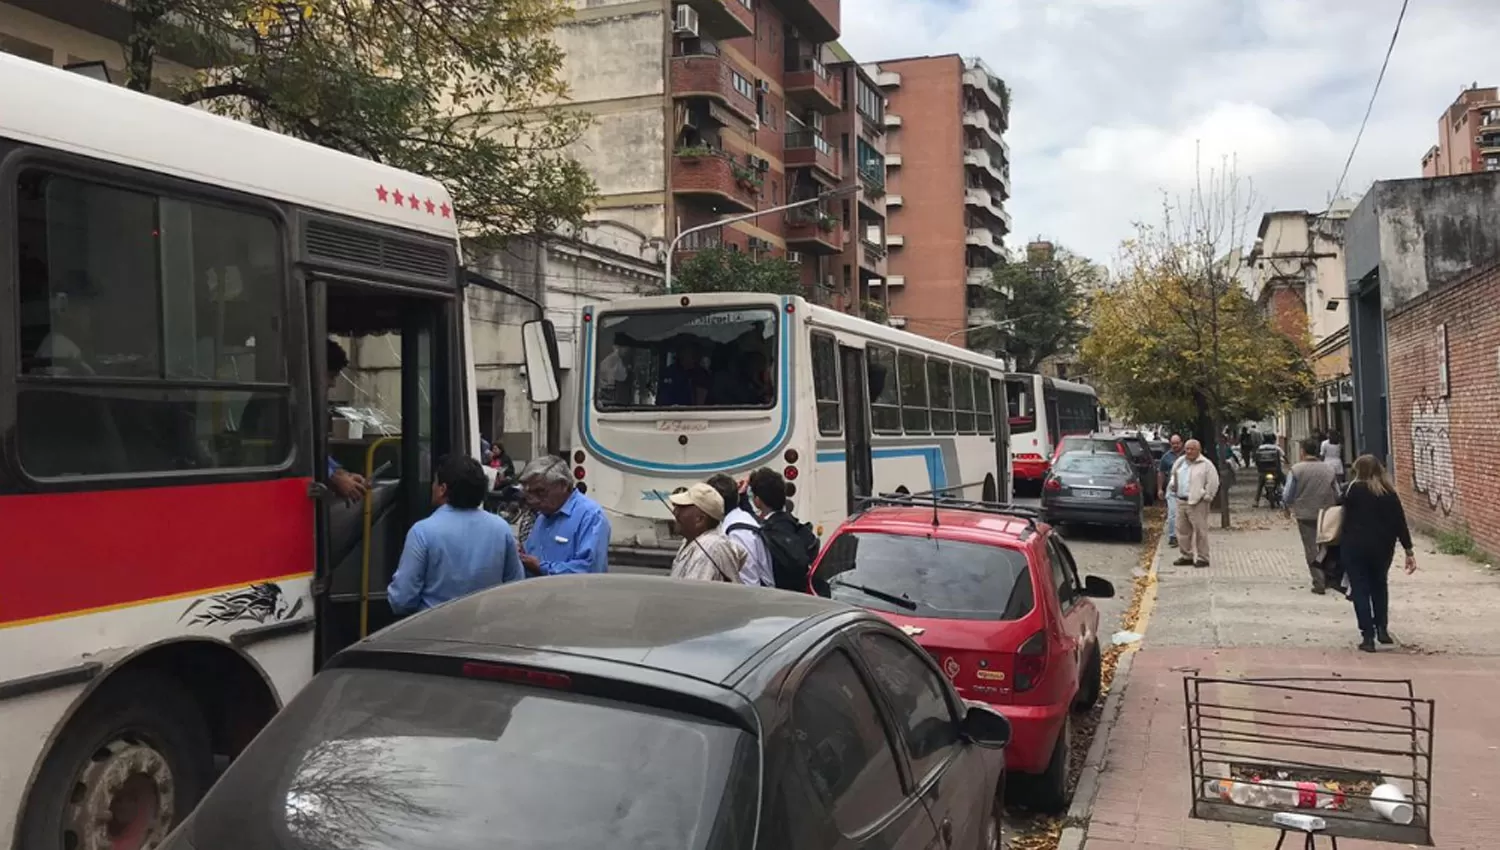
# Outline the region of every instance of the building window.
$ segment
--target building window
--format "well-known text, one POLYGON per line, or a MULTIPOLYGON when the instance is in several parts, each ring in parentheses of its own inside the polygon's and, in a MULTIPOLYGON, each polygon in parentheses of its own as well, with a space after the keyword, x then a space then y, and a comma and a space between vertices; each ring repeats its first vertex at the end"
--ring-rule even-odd
POLYGON ((49 47, 0 32, 0 52, 7 53, 49 65, 54 65, 54 51, 49 47))
POLYGON ((881 93, 860 77, 857 89, 857 110, 868 120, 878 124, 883 122, 885 110, 885 98, 881 93))
POLYGON ((749 80, 738 72, 732 70, 731 72, 733 85, 736 91, 748 99, 752 100, 756 100, 756 93, 754 87, 749 80))
POLYGON ((277 467, 290 458, 289 386, 283 345, 285 284, 281 234, 274 220, 258 213, 89 181, 41 170, 23 171, 16 186, 22 381, 17 402, 17 443, 22 466, 33 477, 47 479, 277 467))

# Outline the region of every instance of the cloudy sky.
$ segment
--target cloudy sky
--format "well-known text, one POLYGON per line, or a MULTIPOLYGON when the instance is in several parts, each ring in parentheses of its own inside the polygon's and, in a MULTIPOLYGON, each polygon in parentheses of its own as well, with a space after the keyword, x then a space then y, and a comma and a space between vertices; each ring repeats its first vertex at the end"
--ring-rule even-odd
MULTIPOLYGON (((954 52, 981 57, 1012 89, 1014 102, 1008 139, 1013 151, 1012 248, 1040 234, 1109 264, 1135 221, 1159 219, 1163 193, 1181 194, 1194 181, 1196 149, 1208 168, 1233 155, 1241 177, 1251 182, 1260 209, 1324 209, 1351 147, 1402 0, 843 0, 843 43, 861 60, 954 52)), ((1436 141, 1436 119, 1464 85, 1500 85, 1500 0, 1411 0, 1393 58, 1342 194, 1361 194, 1373 180, 1419 176, 1421 155, 1436 141)))

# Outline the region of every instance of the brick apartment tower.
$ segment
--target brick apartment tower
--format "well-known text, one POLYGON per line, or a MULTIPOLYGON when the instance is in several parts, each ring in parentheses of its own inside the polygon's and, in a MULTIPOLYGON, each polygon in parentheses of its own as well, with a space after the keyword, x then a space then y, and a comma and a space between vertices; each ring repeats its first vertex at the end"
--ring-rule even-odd
MULTIPOLYGON (((574 107, 591 114, 595 124, 572 152, 594 177, 601 194, 593 217, 612 220, 664 241, 693 226, 818 195, 845 181, 845 161, 829 129, 845 108, 842 75, 829 67, 840 22, 839 0, 596 0, 581 5, 555 35, 567 56, 565 73, 574 107)), ((791 257, 801 264, 808 295, 824 302, 854 303, 858 293, 841 291, 840 258, 846 251, 845 218, 836 200, 811 208, 772 214, 687 236, 673 262, 680 264, 694 252, 719 245, 756 254, 791 257)))
POLYGON ((1477 172, 1500 170, 1500 94, 1496 87, 1480 88, 1475 84, 1462 92, 1438 119, 1438 144, 1429 149, 1422 159, 1422 177, 1432 177, 1477 172))
POLYGON ((1002 136, 1008 127, 1009 95, 1004 83, 979 60, 943 55, 877 62, 877 78, 888 98, 884 120, 886 126, 888 289, 892 324, 922 335, 966 346, 966 328, 985 319, 969 312, 976 301, 970 293, 989 280, 990 270, 1001 258, 1012 222, 1004 207, 1010 193, 1009 147, 1002 136))

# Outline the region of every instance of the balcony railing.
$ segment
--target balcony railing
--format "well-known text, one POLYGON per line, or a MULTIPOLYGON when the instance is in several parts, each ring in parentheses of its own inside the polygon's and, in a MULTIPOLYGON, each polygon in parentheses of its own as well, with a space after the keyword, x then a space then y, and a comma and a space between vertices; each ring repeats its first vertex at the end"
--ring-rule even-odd
POLYGON ((798 250, 821 254, 840 253, 843 249, 843 228, 838 218, 822 209, 804 207, 787 211, 785 238, 789 246, 794 244, 798 250))
POLYGON ((885 170, 884 163, 880 162, 877 166, 861 166, 858 170, 858 176, 867 190, 874 193, 885 193, 885 170))
POLYGON ((838 113, 842 108, 841 80, 831 75, 826 67, 817 58, 804 56, 799 59, 790 57, 786 63, 783 87, 788 99, 809 109, 826 114, 838 113))
POLYGON ((678 242, 678 251, 683 252, 692 252, 706 250, 721 247, 723 243, 722 227, 714 229, 687 233, 678 242))
POLYGON ((1500 134, 1488 133, 1477 136, 1476 140, 1478 145, 1481 149, 1493 149, 1500 148, 1500 134))
POLYGON ((671 188, 675 194, 707 197, 714 207, 737 212, 750 212, 756 208, 763 182, 761 175, 747 166, 734 161, 727 153, 706 148, 683 148, 675 153, 671 171, 671 188))
POLYGON ((831 180, 836 181, 842 178, 838 154, 824 137, 815 131, 804 130, 787 133, 784 138, 784 161, 787 168, 810 167, 822 172, 831 180))
POLYGON ((674 98, 686 98, 707 97, 722 104, 746 121, 752 122, 758 119, 755 101, 737 88, 733 79, 735 72, 728 62, 719 55, 705 54, 675 56, 672 61, 671 74, 671 91, 674 98))

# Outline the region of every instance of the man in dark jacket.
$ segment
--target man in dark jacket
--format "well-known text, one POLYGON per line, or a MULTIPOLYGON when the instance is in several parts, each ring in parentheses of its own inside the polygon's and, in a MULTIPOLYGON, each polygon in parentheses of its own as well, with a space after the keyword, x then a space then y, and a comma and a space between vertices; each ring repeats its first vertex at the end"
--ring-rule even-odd
POLYGON ((1333 469, 1320 459, 1318 439, 1310 437, 1301 442, 1302 460, 1293 466, 1285 486, 1283 501, 1285 511, 1296 518, 1306 560, 1312 580, 1312 592, 1318 594, 1326 593, 1326 578, 1318 557, 1317 530, 1320 511, 1337 503, 1338 493, 1333 469))

